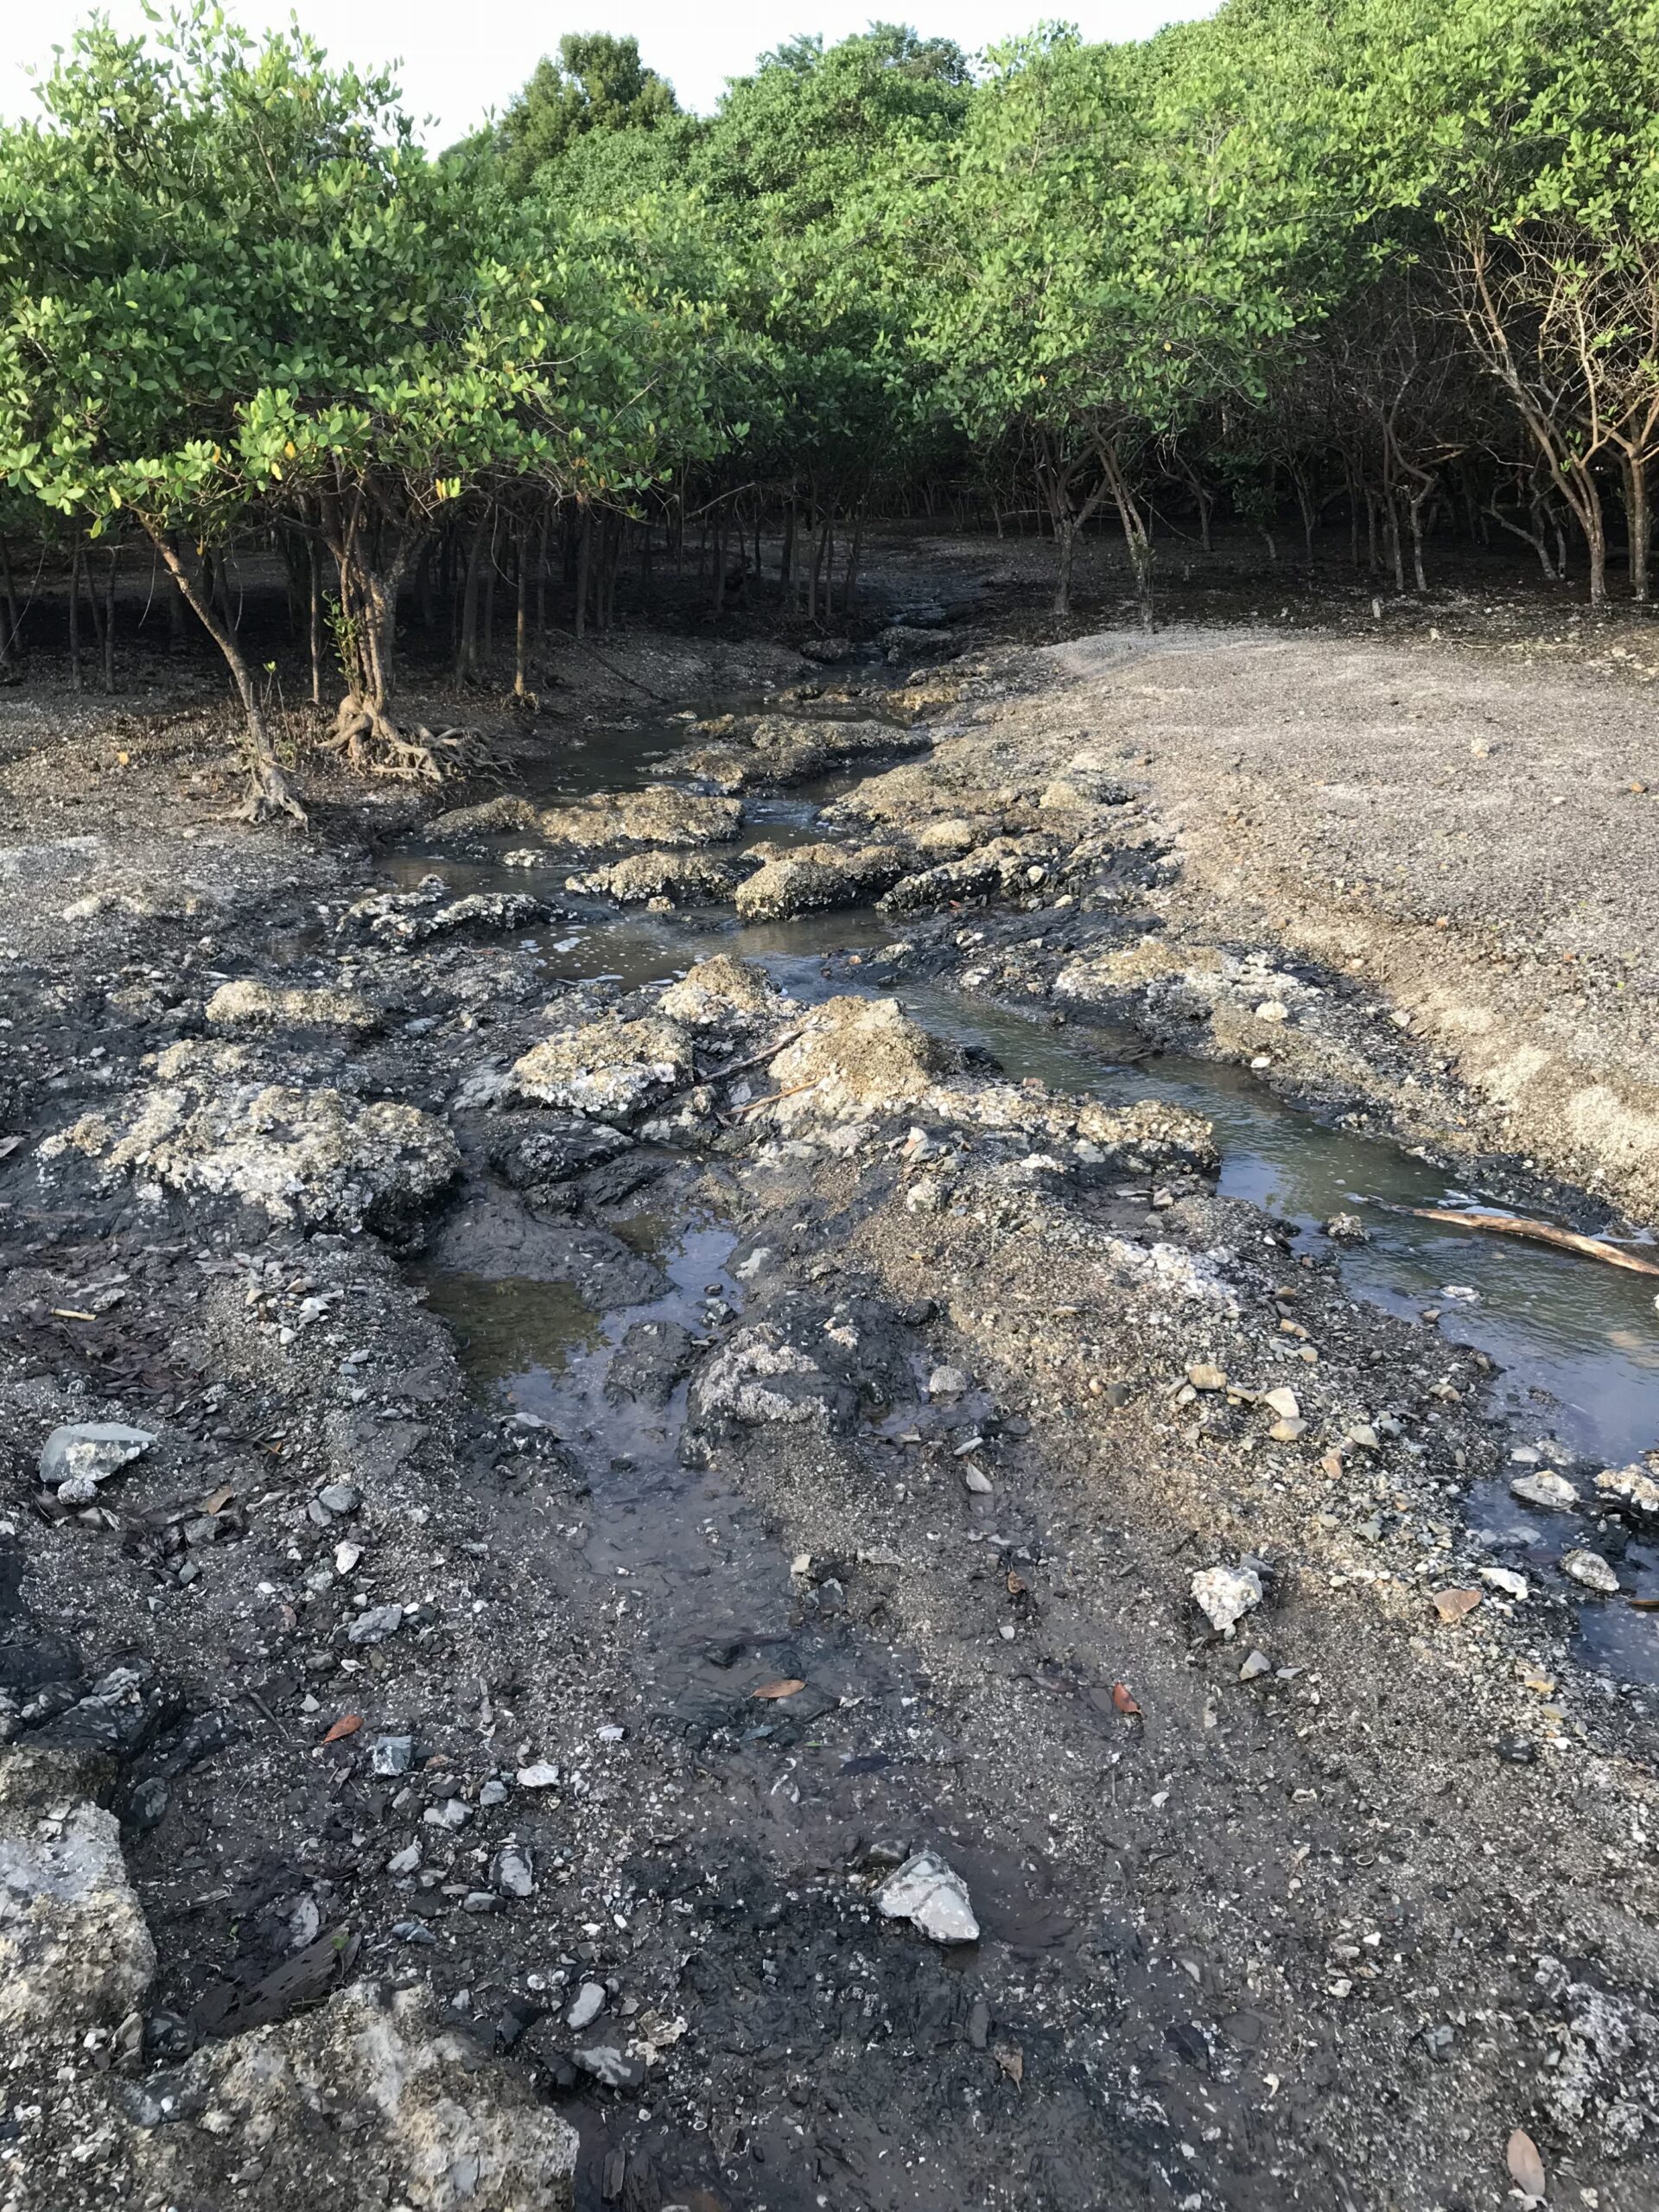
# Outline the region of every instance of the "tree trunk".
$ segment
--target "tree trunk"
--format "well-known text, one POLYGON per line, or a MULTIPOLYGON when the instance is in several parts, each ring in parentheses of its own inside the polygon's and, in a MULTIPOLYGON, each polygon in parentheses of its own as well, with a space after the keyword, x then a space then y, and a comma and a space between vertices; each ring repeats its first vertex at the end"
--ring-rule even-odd
POLYGON ((1629 564, 1632 598, 1643 604, 1649 600, 1651 538, 1651 522, 1646 458, 1627 457, 1624 463, 1625 499, 1629 546, 1629 564))
POLYGON ((68 616, 68 651, 71 689, 77 693, 82 690, 82 676, 80 658, 80 598, 81 551, 78 545, 72 549, 69 579, 68 616))
POLYGON ((1072 580, 1078 526, 1076 518, 1069 511, 1057 506, 1052 516, 1058 550, 1058 564, 1052 611, 1057 616, 1067 616, 1071 613, 1072 580))
POLYGON ((456 663, 456 682, 476 682, 479 673, 477 632, 479 594, 482 562, 489 518, 487 512, 480 518, 469 544, 462 593, 461 613, 456 663))
POLYGON ((585 636, 591 558, 592 521, 590 510, 584 505, 581 512, 576 550, 575 633, 578 639, 585 636))
POLYGON ((111 546, 105 583, 101 642, 102 645, 104 688, 105 695, 113 695, 116 690, 114 645, 115 639, 115 591, 118 552, 111 546))
POLYGON ((3 627, 0 627, 0 671, 10 671, 13 666, 20 626, 9 542, 0 534, 0 604, 3 607, 3 627))
POLYGON ((321 702, 322 623, 321 551, 317 539, 314 536, 308 539, 308 641, 310 664, 310 686, 312 704, 320 706, 321 702))
POLYGON ((218 646, 229 669, 245 716, 250 791, 239 815, 253 822, 283 813, 304 827, 308 817, 277 761, 251 671, 230 628, 217 618, 191 578, 182 557, 168 534, 147 522, 144 525, 183 599, 218 646))
POLYGON ((521 523, 517 536, 517 564, 515 621, 515 653, 513 696, 521 701, 527 696, 526 669, 527 653, 527 573, 530 533, 528 525, 521 523))

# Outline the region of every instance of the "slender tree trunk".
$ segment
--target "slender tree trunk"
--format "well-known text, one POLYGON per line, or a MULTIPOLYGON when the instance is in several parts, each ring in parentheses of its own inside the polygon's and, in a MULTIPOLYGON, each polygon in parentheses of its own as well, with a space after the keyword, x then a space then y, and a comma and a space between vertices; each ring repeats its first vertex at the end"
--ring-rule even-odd
POLYGON ((13 667, 20 626, 9 541, 0 533, 0 606, 3 609, 3 628, 0 628, 0 671, 9 671, 13 667))
POLYGON ((82 555, 77 544, 72 549, 69 579, 68 616, 68 647, 71 689, 77 693, 82 690, 82 677, 80 656, 80 583, 82 555))
POLYGON ((312 704, 320 706, 321 702, 322 663, 322 607, 321 549, 316 537, 308 538, 308 640, 310 667, 310 687, 312 704))
POLYGON ((576 550, 575 634, 579 639, 585 636, 591 556, 592 521, 590 510, 584 505, 581 512, 576 550))
POLYGON ((855 607, 864 524, 864 516, 861 505, 855 516, 843 584, 843 609, 849 616, 855 607))
POLYGON ((529 554, 530 531, 528 524, 521 522, 517 536, 517 562, 515 626, 515 653, 513 696, 521 701, 527 696, 526 667, 527 662, 527 569, 529 554))
POLYGON ((118 552, 111 546, 105 582, 102 639, 104 689, 106 695, 113 695, 116 690, 115 670, 115 592, 118 552))
POLYGON ((169 535, 147 522, 144 525, 184 601, 218 646, 227 664, 246 719, 250 791, 241 811, 243 817, 256 822, 275 814, 285 814, 304 827, 307 815, 277 762, 253 678, 232 630, 217 618, 207 600, 193 582, 182 557, 169 535))
POLYGON ((1643 604, 1649 600, 1651 541, 1651 517, 1646 457, 1629 456, 1624 461, 1625 499, 1629 546, 1629 564, 1632 599, 1643 604))
POLYGON ((1058 616, 1070 615, 1075 555, 1078 527, 1076 518, 1069 511, 1056 506, 1053 515, 1053 524, 1058 550, 1058 562, 1052 612, 1058 616))
POLYGON ((468 549, 464 582, 455 673, 458 682, 476 682, 479 673, 477 632, 479 594, 485 542, 490 519, 487 511, 477 522, 468 549))

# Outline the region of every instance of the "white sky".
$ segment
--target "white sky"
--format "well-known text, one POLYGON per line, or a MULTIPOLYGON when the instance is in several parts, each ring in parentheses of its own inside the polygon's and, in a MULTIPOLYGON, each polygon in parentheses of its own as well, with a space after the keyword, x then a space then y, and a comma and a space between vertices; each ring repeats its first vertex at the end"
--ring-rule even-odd
MULTIPOLYGON (((672 80, 683 105, 704 112, 713 108, 726 77, 747 73, 757 54, 797 32, 822 32, 828 42, 864 29, 873 15, 911 23, 924 35, 950 36, 970 54, 1047 17, 1073 20, 1092 41, 1146 36, 1166 21, 1211 13, 1217 0, 921 0, 909 7, 896 0, 719 0, 707 8, 677 0, 229 0, 226 11, 253 31, 287 23, 291 13, 339 59, 368 65, 398 60, 405 106, 418 118, 435 118, 427 137, 439 147, 464 134, 493 108, 500 109, 565 30, 605 30, 638 36, 644 60, 672 80)), ((53 46, 65 43, 90 11, 81 0, 3 0, 0 15, 0 117, 32 112, 35 104, 28 68, 49 66, 53 46)), ((105 11, 124 33, 143 28, 139 0, 106 0, 105 11)))

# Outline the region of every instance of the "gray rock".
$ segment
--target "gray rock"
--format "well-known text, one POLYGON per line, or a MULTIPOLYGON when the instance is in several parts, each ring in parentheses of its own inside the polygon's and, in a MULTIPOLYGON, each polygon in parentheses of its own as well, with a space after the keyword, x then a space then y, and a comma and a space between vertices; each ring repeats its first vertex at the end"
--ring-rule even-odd
POLYGON ((1217 1567, 1195 1573, 1191 1583, 1191 1595, 1218 1635, 1229 1633, 1243 1616, 1261 1604, 1263 1593, 1260 1576, 1255 1568, 1217 1567))
POLYGON ((354 1484, 344 1481, 328 1484, 317 1492, 317 1502, 330 1516, 345 1517, 355 1514, 361 1505, 361 1495, 354 1484))
POLYGON ((524 1899, 531 1896, 534 1886, 533 1867, 529 1853, 517 1844, 505 1844, 496 1853, 492 1867, 492 1879, 496 1888, 505 1895, 524 1899))
POLYGON ((875 1893, 876 1908, 887 1917, 907 1919, 932 1941, 943 1944, 977 1942, 980 1931, 965 1883, 942 1857, 930 1849, 916 1853, 888 1876, 875 1893))
POLYGON ((41 1483, 60 1493, 63 1484, 77 1484, 77 1496, 65 1503, 85 1503, 96 1495, 96 1487, 149 1449, 156 1440, 154 1434, 119 1423, 86 1422, 63 1425, 54 1430, 41 1452, 39 1467, 41 1483))
POLYGON ((170 1795, 167 1782, 160 1777, 151 1777, 139 1783, 133 1790, 129 1800, 128 1823, 135 1830, 143 1834, 156 1827, 164 1817, 168 1808, 170 1795))
POLYGON ((387 1734, 375 1738, 370 1746, 371 1767, 376 1776, 392 1777, 407 1774, 412 1767, 414 1748, 412 1734, 387 1734))
POLYGON ((614 1017, 558 1033, 531 1049, 509 1071, 508 1087, 522 1097, 614 1123, 634 1119, 695 1077, 691 1036, 676 1023, 657 1017, 629 1021, 614 1017))
POLYGON ((607 1992, 603 1985, 589 1980, 582 1984, 566 2015, 566 2024, 572 2031, 579 2032, 588 2028, 606 2007, 607 1992))
POLYGON ((1546 1510, 1575 1511, 1580 1510, 1581 1501, 1573 1484, 1554 1471, 1542 1470, 1513 1478, 1510 1485, 1511 1494, 1527 1503, 1546 1510))
POLYGON ((1580 1585, 1599 1594, 1612 1595, 1618 1593, 1620 1585, 1617 1573, 1607 1560, 1599 1554, 1586 1548, 1578 1548, 1565 1554, 1560 1562, 1563 1572, 1580 1585))
POLYGON ((346 1632, 348 1642, 355 1645, 369 1645, 379 1643, 398 1632, 404 1622, 404 1611, 400 1604, 392 1603, 366 1609, 348 1621, 346 1632))
POLYGON ((575 2063, 613 2090, 640 2087, 646 2076, 644 2061, 630 2056, 615 2045, 596 2045, 574 2052, 575 2063))

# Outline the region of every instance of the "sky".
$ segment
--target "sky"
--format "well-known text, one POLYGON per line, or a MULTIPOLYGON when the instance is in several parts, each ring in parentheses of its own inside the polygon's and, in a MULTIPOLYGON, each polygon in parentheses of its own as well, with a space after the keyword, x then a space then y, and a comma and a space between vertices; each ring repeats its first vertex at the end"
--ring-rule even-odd
MULTIPOLYGON (((582 0, 550 6, 539 0, 227 0, 226 12, 253 31, 287 25, 291 13, 339 59, 368 66, 398 60, 406 109, 428 126, 422 133, 434 147, 449 143, 503 106, 565 31, 605 30, 639 37, 643 59, 672 81, 683 105, 705 113, 715 105, 726 77, 747 73, 757 54, 797 32, 821 32, 828 42, 864 29, 873 14, 912 23, 923 35, 949 36, 970 53, 1051 18, 1071 20, 1091 40, 1138 39, 1170 20, 1211 13, 1215 0, 866 0, 862 6, 834 0, 582 0)), ((4 0, 0 11, 11 28, 0 28, 0 117, 27 115, 36 106, 28 67, 50 67, 53 46, 65 44, 89 11, 83 0, 4 0)), ((104 10, 124 33, 143 27, 139 0, 105 0, 104 10)))

